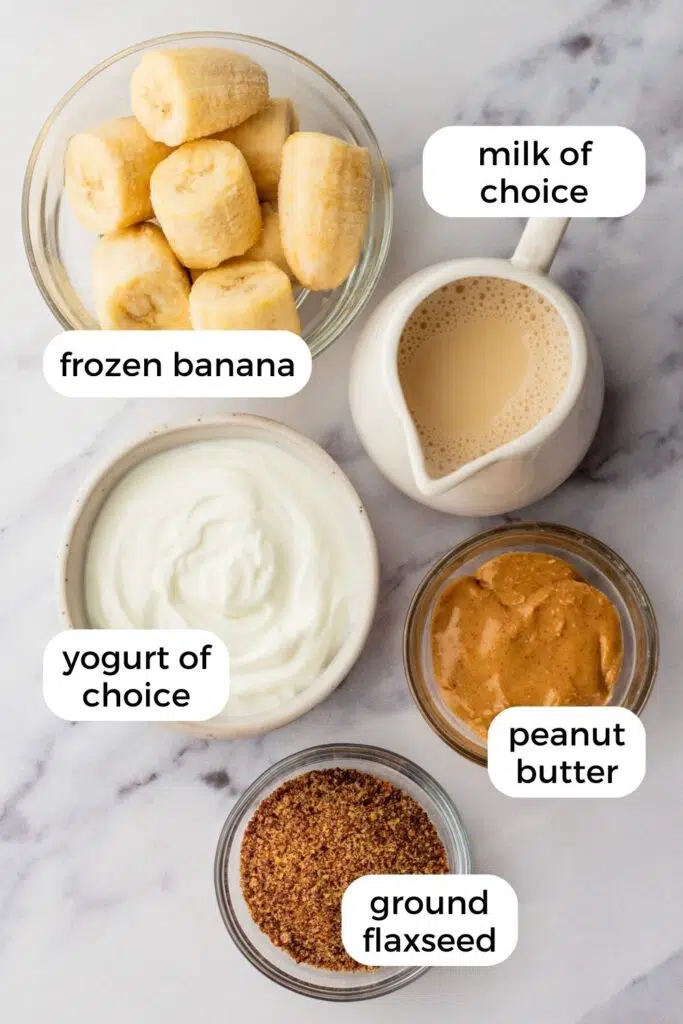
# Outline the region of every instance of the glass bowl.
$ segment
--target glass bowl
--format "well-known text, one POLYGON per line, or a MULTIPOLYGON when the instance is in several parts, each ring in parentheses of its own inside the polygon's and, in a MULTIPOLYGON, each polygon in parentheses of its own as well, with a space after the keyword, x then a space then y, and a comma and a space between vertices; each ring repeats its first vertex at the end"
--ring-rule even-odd
POLYGON ((22 206, 22 227, 26 252, 36 283, 55 317, 65 329, 97 329, 90 283, 91 255, 97 236, 77 223, 64 196, 63 167, 68 138, 105 120, 130 113, 129 80, 142 54, 151 49, 198 45, 236 49, 263 65, 269 74, 271 94, 289 96, 295 104, 302 129, 326 132, 369 149, 373 175, 373 198, 367 234, 361 258, 345 284, 330 292, 309 292, 302 288, 297 296, 303 335, 314 356, 322 352, 347 328, 370 298, 388 255, 392 223, 393 205, 390 176, 375 136, 364 115, 349 94, 323 70, 296 53, 269 41, 240 34, 202 32, 175 34, 148 40, 115 54, 92 69, 58 103, 41 130, 30 155, 24 183, 22 206))
POLYGON ((473 572, 485 561, 508 552, 539 552, 559 557, 573 565, 586 581, 601 590, 614 604, 620 616, 624 645, 623 663, 610 703, 640 714, 647 703, 656 676, 659 650, 658 630, 652 604, 640 581, 623 559, 604 543, 580 531, 562 525, 532 522, 505 524, 476 535, 444 555, 429 571, 418 587, 407 614, 403 640, 404 667, 411 691, 420 711, 437 734, 457 752, 484 767, 487 763, 487 743, 456 717, 441 697, 432 668, 430 628, 434 606, 444 588, 454 579, 473 572))
POLYGON ((238 800, 225 823, 218 842, 214 873, 217 898, 223 920, 236 945, 248 960, 265 975, 289 990, 314 998, 342 1002, 370 999, 402 988, 426 972, 428 967, 380 968, 371 972, 333 972, 297 963, 283 951, 275 946, 253 921, 241 891, 240 878, 240 851, 246 826, 262 800, 286 781, 307 771, 337 767, 352 768, 386 779, 413 797, 425 810, 437 830, 445 848, 452 873, 470 873, 471 857, 468 838, 456 809, 450 798, 437 782, 416 764, 394 753, 370 746, 354 744, 330 744, 309 748, 284 758, 259 776, 238 800))

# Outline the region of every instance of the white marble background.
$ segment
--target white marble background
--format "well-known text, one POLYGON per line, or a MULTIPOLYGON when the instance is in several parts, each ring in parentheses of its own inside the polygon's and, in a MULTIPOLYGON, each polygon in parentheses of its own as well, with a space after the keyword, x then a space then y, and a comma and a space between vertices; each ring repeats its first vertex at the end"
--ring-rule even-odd
MULTIPOLYGON (((0 558, 0 1019, 17 1024, 120 1024, 176 1024, 199 1016, 207 1024, 247 1016, 255 1024, 350 1020, 402 1024, 421 1018, 519 1024, 597 1024, 672 1024, 682 1019, 683 969, 683 825, 678 784, 683 773, 681 659, 681 504, 683 497, 683 300, 680 289, 683 140, 681 105, 683 10, 679 0, 476 0, 373 0, 266 0, 244 6, 210 0, 100 3, 34 0, 5 9, 2 51, 3 152, 0 170, 4 328, 0 353, 0 558), (429 212, 420 194, 421 145, 433 130, 450 122, 623 123, 639 132, 648 146, 650 186, 644 206, 624 221, 574 221, 556 265, 557 275, 582 304, 602 343, 610 388, 604 424, 586 464, 573 480, 527 515, 562 521, 595 533, 615 546, 641 575, 656 605, 663 639, 661 673, 645 717, 649 743, 648 777, 637 794, 618 802, 511 801, 492 790, 485 772, 459 758, 431 733, 411 704, 400 666, 399 637, 408 600, 430 561, 483 524, 428 512, 394 492, 362 454, 347 413, 346 377, 353 332, 317 361, 306 393, 285 402, 251 404, 308 432, 343 464, 366 502, 378 536, 383 566, 382 602, 371 641, 353 674, 333 698, 302 721, 259 740, 229 744, 190 742, 152 727, 65 725, 43 708, 40 681, 41 650, 57 626, 52 569, 65 515, 75 491, 106 455, 153 423, 195 412, 198 402, 68 401, 49 392, 41 377, 41 350, 55 327, 30 279, 20 246, 19 208, 23 170, 33 138, 56 99, 91 65, 124 45, 152 35, 201 27, 250 32, 282 41, 328 68, 356 97, 376 128, 392 166, 397 199, 395 243, 379 294, 428 262, 459 255, 509 253, 520 228, 515 222, 449 222, 429 212), (521 928, 518 951, 499 968, 435 971, 400 993, 367 1005, 324 1007, 280 990, 245 963, 225 933, 214 902, 211 872, 216 835, 235 797, 268 763, 307 744, 338 739, 382 743, 423 763, 453 794, 471 834, 477 868, 504 875, 520 894, 521 928)), ((206 402, 201 409, 231 408, 230 403, 206 402)))

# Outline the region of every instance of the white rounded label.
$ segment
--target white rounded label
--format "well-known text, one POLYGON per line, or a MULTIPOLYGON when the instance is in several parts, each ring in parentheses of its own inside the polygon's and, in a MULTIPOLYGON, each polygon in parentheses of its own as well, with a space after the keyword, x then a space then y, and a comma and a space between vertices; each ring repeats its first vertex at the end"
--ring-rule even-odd
POLYGON ((226 397, 249 398, 288 397, 297 393, 307 384, 312 372, 312 358, 310 350, 302 338, 288 331, 75 331, 62 333, 50 341, 44 353, 43 370, 48 384, 57 392, 68 397, 226 397))
POLYGON ((449 126, 434 132, 425 145, 423 159, 423 189, 426 201, 438 213, 450 217, 621 217, 635 210, 644 198, 646 186, 646 155, 642 140, 628 128, 616 126, 449 126))
POLYGON ((143 630, 75 629, 61 632, 48 643, 43 657, 43 691, 46 704, 54 714, 69 721, 205 721, 219 714, 224 708, 229 696, 229 655, 224 643, 213 633, 202 630, 143 630))
POLYGON ((516 947, 518 934, 518 903, 516 895, 509 883, 494 875, 448 875, 367 875, 355 880, 345 891, 342 901, 342 942, 348 954, 361 964, 369 966, 488 966, 497 964, 508 958, 516 947))
POLYGON ((488 772, 493 785, 503 793, 513 797, 613 798, 626 796, 636 790, 644 778, 646 766, 646 736, 643 724, 633 712, 621 707, 514 707, 501 712, 491 723, 488 733, 488 772))

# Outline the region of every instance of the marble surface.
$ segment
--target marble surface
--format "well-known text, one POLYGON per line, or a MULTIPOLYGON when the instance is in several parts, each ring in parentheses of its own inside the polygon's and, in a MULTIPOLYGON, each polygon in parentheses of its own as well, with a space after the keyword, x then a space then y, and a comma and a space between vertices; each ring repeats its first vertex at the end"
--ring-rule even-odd
POLYGON ((97 4, 34 0, 6 13, 2 55, 5 148, 0 173, 4 326, 0 358, 0 419, 3 486, 0 491, 0 1016, 15 1023, 98 1024, 179 1022, 199 1016, 207 1024, 247 1016, 255 1024, 349 1020, 406 1024, 420 1017, 505 1024, 664 1024, 680 1020, 683 985, 683 824, 677 786, 683 770, 681 661, 680 508, 683 501, 683 302, 680 289, 680 217, 683 135, 680 95, 683 12, 679 0, 495 0, 333 4, 267 0, 240 8, 208 0, 97 4), (445 549, 485 524, 428 512, 395 492, 367 461, 349 421, 345 382, 354 331, 316 362, 312 382, 302 395, 280 403, 251 403, 320 440, 356 483, 376 528, 382 560, 382 602, 367 649, 350 677, 328 702, 296 724, 261 739, 227 744, 193 741, 146 726, 67 725, 43 707, 40 679, 42 648, 57 627, 53 561, 73 493, 106 456, 152 423, 237 405, 225 402, 134 402, 67 400, 50 393, 41 376, 41 352, 55 326, 34 287, 21 250, 18 209, 24 165, 33 139, 54 101, 95 62, 132 41, 174 30, 230 29, 272 37, 307 54, 341 80, 366 110, 390 159, 397 200, 395 241, 379 295, 415 269, 448 256, 510 253, 521 226, 514 221, 452 222, 429 212, 420 194, 420 150, 429 133, 446 123, 621 123, 639 132, 649 151, 649 190, 642 208, 624 220, 573 222, 554 269, 592 321, 604 352, 609 390, 598 440, 575 478, 524 516, 558 520, 595 533, 615 546, 640 574, 655 603, 662 635, 661 673, 645 716, 649 745, 648 776, 637 794, 617 802, 512 801, 493 790, 484 771, 460 759, 432 734, 411 703, 400 664, 400 634, 408 601, 425 568, 445 549), (520 942, 511 960, 490 970, 434 970, 411 987, 375 1003, 324 1007, 282 991, 248 967, 225 933, 215 905, 211 873, 216 835, 237 794, 273 760, 313 742, 345 739, 383 744, 421 762, 455 798, 472 837, 476 867, 508 878, 520 898, 520 942))

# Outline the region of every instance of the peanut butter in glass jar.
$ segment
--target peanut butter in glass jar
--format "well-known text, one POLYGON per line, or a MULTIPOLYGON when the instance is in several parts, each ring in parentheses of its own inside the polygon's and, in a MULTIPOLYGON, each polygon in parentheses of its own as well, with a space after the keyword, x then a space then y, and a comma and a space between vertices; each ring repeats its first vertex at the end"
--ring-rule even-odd
POLYGON ((438 596, 431 621, 431 646, 434 675, 444 702, 467 727, 485 739, 492 718, 511 706, 595 706, 609 703, 623 660, 623 640, 618 611, 606 595, 585 581, 570 563, 550 555, 528 551, 501 554, 480 566, 473 574, 454 579, 438 596))

